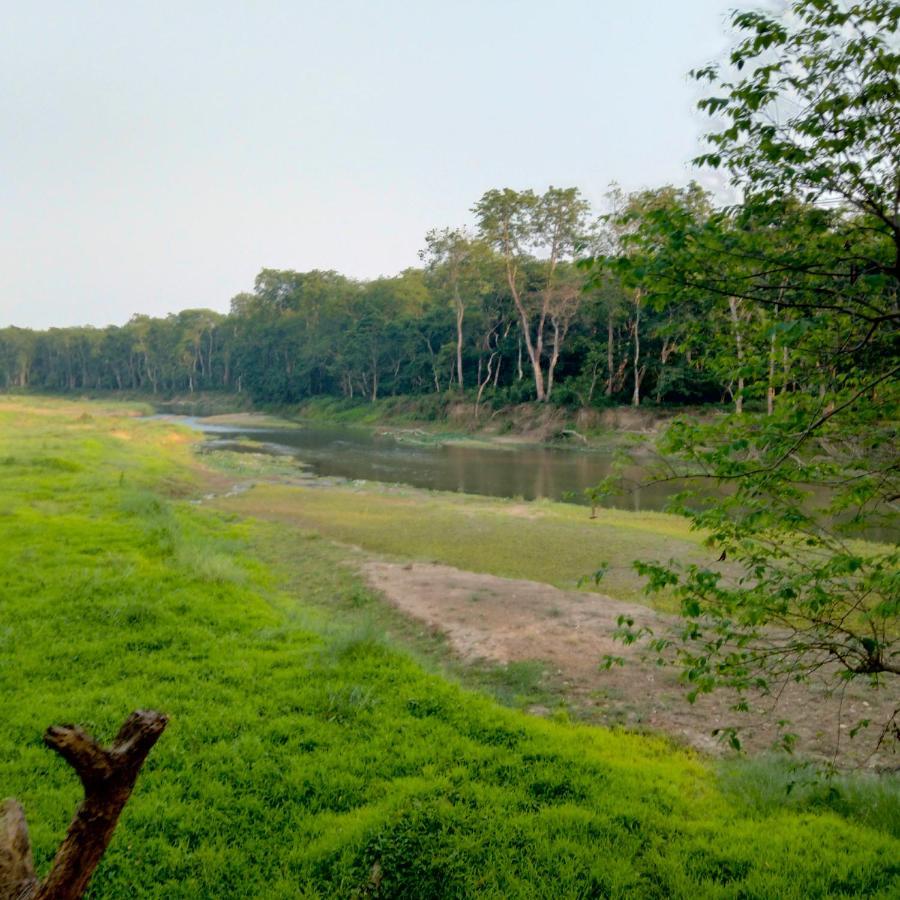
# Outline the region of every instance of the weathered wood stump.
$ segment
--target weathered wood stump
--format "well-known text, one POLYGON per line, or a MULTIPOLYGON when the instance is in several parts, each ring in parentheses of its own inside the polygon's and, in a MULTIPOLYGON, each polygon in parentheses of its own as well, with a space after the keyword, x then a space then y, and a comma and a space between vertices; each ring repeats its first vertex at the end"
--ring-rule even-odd
POLYGON ((76 771, 84 787, 84 799, 76 812, 45 880, 39 880, 35 873, 24 811, 17 801, 7 798, 0 807, 0 900, 77 900, 83 896, 92 875, 108 845, 122 810, 132 791, 139 772, 149 752, 169 722, 166 716, 154 711, 139 710, 129 715, 110 748, 104 748, 77 726, 51 726, 44 735, 44 742, 63 757, 76 771))

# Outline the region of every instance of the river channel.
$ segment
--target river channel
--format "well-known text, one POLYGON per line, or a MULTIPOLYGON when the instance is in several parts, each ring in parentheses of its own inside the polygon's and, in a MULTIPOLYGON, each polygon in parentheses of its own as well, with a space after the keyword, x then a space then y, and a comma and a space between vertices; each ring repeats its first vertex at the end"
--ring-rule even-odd
MULTIPOLYGON (((274 428, 213 424, 192 416, 165 416, 203 432, 212 443, 225 449, 248 452, 291 453, 316 476, 405 484, 421 488, 513 498, 564 500, 586 503, 584 490, 595 485, 611 472, 613 454, 596 451, 519 445, 482 447, 455 443, 440 444, 417 441, 414 435, 372 432, 368 429, 310 424, 274 428)), ((672 484, 647 486, 638 482, 648 474, 637 463, 624 471, 626 487, 621 494, 607 498, 603 504, 631 510, 663 510, 672 493, 682 488, 672 484)))
MULTIPOLYGON (((312 423, 274 428, 212 423, 195 416, 162 416, 203 432, 212 446, 234 451, 293 455, 312 475, 355 481, 359 480, 409 485, 421 488, 510 498, 564 500, 586 504, 585 490, 596 485, 613 470, 614 457, 611 452, 515 444, 480 446, 463 443, 435 443, 413 432, 380 433, 363 428, 312 423)), ((621 492, 604 498, 601 505, 636 511, 664 511, 672 495, 688 486, 682 481, 652 483, 651 454, 636 453, 632 463, 621 472, 621 492)), ((898 529, 895 522, 871 524, 855 533, 862 538, 897 543, 898 529)))

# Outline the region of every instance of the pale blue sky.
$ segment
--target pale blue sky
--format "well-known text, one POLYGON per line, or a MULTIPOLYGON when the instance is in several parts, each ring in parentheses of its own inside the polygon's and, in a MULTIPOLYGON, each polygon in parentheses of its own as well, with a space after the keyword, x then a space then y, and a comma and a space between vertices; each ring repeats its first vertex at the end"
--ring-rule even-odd
POLYGON ((698 93, 686 70, 720 56, 727 46, 725 13, 742 0, 416 0, 310 0, 54 2, 0 0, 0 327, 124 323, 135 311, 158 315, 200 305, 226 311, 231 295, 249 288, 260 267, 333 268, 360 278, 393 273, 416 262, 425 231, 434 226, 466 224, 473 202, 489 187, 579 186, 597 204, 613 179, 629 189, 688 180, 704 123, 692 107, 698 93))

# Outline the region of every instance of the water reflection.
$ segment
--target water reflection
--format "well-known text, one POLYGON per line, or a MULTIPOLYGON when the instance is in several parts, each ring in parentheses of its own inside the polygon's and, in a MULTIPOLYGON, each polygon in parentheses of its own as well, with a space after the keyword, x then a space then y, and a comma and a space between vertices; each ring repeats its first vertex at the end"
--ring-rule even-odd
MULTIPOLYGON (((245 439, 248 449, 266 448, 295 454, 315 475, 406 484, 421 488, 524 499, 569 499, 585 504, 584 490, 599 482, 612 471, 613 455, 598 452, 523 446, 486 448, 456 444, 440 445, 418 444, 395 436, 342 426, 304 425, 277 429, 209 424, 198 418, 183 416, 176 419, 221 440, 245 439)), ((664 510, 672 495, 686 488, 683 482, 648 484, 649 471, 637 462, 624 471, 626 488, 621 494, 604 498, 602 505, 633 511, 664 510)), ((871 526, 863 533, 871 539, 896 541, 896 528, 871 526)))
MULTIPOLYGON (((455 444, 441 445, 416 444, 393 436, 345 427, 313 425, 274 429, 212 425, 192 417, 178 417, 180 421, 222 440, 245 439, 249 448, 260 445, 288 448, 317 475, 408 484, 422 488, 525 499, 571 499, 585 503, 584 490, 596 484, 611 472, 613 457, 604 453, 537 447, 507 447, 485 448, 455 444)), ((603 502, 624 509, 663 509, 667 499, 677 489, 672 484, 631 489, 603 502)), ((636 479, 642 475, 636 467, 629 475, 636 479)))

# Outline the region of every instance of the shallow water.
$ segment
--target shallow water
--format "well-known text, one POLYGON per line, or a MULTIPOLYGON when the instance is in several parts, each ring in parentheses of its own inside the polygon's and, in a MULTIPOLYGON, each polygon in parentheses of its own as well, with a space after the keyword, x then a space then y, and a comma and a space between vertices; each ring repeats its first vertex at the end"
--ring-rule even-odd
MULTIPOLYGON (((401 436, 375 433, 367 429, 314 424, 275 428, 209 424, 195 417, 171 417, 222 442, 242 440, 240 445, 228 443, 227 449, 269 452, 291 452, 316 475, 404 484, 421 488, 532 500, 542 498, 587 503, 584 492, 610 473, 613 459, 610 453, 528 446, 494 446, 489 448, 456 444, 419 443, 401 436)), ((603 504, 631 510, 662 510, 677 487, 671 484, 648 486, 636 483, 648 473, 637 463, 624 471, 629 487, 622 495, 606 499, 603 504)))
MULTIPOLYGON (((368 429, 314 424, 274 428, 212 424, 194 416, 164 416, 201 431, 228 450, 292 454, 317 476, 405 484, 422 488, 511 498, 565 500, 586 504, 585 490, 597 484, 612 471, 614 456, 608 452, 515 445, 478 446, 416 442, 414 436, 376 433, 368 429)), ((602 505, 621 509, 663 511, 672 495, 687 488, 685 481, 647 484, 652 477, 650 456, 644 464, 638 458, 622 472, 623 492, 603 499, 602 505)), ((859 537, 895 543, 899 537, 896 526, 871 524, 857 533, 859 537)))

